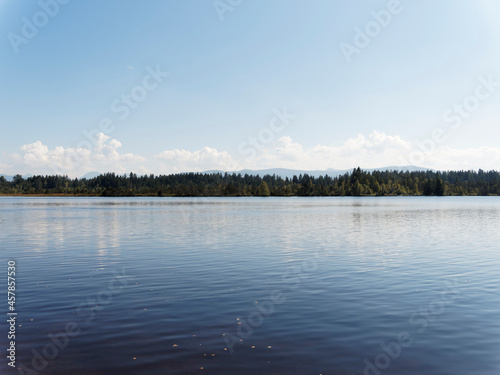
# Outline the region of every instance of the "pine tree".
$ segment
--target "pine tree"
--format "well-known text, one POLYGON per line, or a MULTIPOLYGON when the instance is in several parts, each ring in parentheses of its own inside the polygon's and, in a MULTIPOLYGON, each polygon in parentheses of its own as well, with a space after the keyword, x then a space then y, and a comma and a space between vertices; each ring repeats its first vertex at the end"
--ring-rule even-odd
POLYGON ((426 179, 424 182, 423 191, 423 195, 428 196, 432 195, 434 190, 431 182, 430 179, 426 179))
POLYGON ((445 193, 445 188, 443 182, 439 176, 438 175, 436 181, 435 185, 434 194, 437 196, 443 196, 445 193))
POLYGON ((259 186, 257 195, 260 196, 268 196, 270 195, 270 191, 266 182, 264 181, 263 180, 259 186))

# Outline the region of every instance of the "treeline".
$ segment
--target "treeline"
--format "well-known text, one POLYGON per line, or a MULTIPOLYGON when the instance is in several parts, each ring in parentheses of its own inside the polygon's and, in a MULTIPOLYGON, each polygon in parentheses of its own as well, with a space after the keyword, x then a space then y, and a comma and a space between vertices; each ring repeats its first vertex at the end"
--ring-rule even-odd
POLYGON ((258 176, 250 175, 216 173, 212 174, 190 173, 157 176, 153 175, 136 176, 136 174, 120 175, 109 173, 89 179, 71 179, 66 176, 35 176, 24 179, 21 175, 16 175, 12 181, 7 181, 4 177, 0 177, 0 195, 17 195, 21 194, 40 195, 111 196, 165 196, 186 197, 209 196, 399 196, 490 195, 500 195, 500 173, 495 171, 460 171, 438 172, 431 171, 421 172, 379 171, 367 172, 357 168, 350 173, 334 178, 328 176, 314 177, 305 174, 284 179, 275 175, 258 176))

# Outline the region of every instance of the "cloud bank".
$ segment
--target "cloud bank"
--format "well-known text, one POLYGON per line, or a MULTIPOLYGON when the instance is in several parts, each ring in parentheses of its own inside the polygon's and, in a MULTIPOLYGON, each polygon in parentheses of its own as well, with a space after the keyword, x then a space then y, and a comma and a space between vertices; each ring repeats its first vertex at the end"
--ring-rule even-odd
POLYGON ((20 153, 12 154, 8 156, 9 161, 8 172, 13 173, 54 174, 66 174, 73 177, 78 177, 90 171, 110 171, 122 173, 128 172, 130 167, 136 169, 138 164, 146 161, 146 158, 132 153, 120 154, 118 150, 122 145, 120 141, 111 138, 102 133, 96 135, 94 144, 92 149, 82 148, 72 148, 56 147, 51 150, 40 141, 24 145, 20 147, 20 153))
POLYGON ((417 166, 441 170, 482 169, 500 169, 500 148, 488 147, 457 149, 444 145, 438 145, 430 151, 421 149, 420 142, 412 142, 395 135, 388 135, 382 132, 375 131, 366 136, 361 133, 339 145, 327 145, 319 144, 308 149, 288 136, 284 136, 269 144, 264 149, 256 150, 252 157, 237 153, 233 154, 207 146, 195 151, 180 149, 162 150, 149 159, 138 154, 120 153, 121 142, 101 133, 97 134, 93 149, 56 147, 51 149, 40 141, 21 146, 19 153, 12 154, 0 161, 1 173, 66 174, 72 177, 79 177, 90 171, 124 173, 133 172, 141 174, 148 173, 162 174, 214 170, 232 171, 242 169, 284 168, 309 170, 338 169, 346 169, 355 167, 370 168, 412 165, 413 156, 419 155, 417 166))

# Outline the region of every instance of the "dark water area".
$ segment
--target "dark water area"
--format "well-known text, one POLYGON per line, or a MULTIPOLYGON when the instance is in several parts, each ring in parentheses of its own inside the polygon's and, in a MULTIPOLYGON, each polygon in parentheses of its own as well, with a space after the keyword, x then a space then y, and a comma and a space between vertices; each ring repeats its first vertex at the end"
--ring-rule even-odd
POLYGON ((4 316, 0 329, 0 374, 144 375, 163 374, 361 374, 500 375, 500 201, 499 197, 279 198, 34 198, 0 197, 0 281, 0 310, 4 316), (16 261, 16 369, 8 367, 7 261, 16 261))

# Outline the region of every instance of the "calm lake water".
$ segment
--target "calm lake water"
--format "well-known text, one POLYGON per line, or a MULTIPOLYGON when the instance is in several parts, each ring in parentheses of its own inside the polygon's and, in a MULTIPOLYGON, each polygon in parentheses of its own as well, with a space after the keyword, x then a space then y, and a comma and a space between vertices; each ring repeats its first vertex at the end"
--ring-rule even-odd
POLYGON ((193 199, 155 198, 0 198, 0 294, 1 312, 7 313, 7 261, 17 261, 17 367, 26 366, 19 372, 7 366, 7 322, 0 324, 1 374, 70 374, 74 375, 183 374, 416 374, 439 375, 500 374, 500 201, 499 197, 389 198, 227 198, 193 199))

